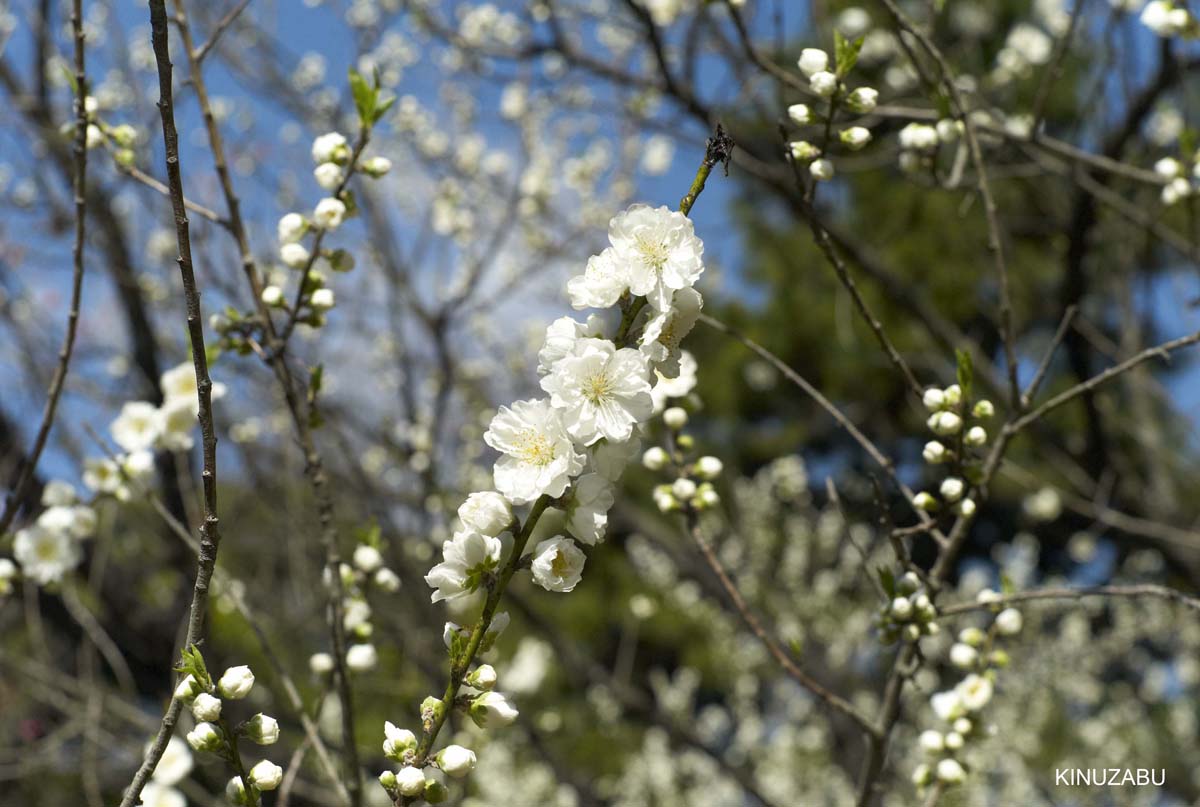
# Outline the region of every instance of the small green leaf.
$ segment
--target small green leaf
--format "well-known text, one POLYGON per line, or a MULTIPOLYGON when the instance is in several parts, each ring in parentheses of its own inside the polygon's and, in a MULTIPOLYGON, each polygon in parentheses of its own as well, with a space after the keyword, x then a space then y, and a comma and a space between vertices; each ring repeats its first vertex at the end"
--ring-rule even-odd
POLYGON ((1007 574, 1002 572, 1000 576, 1001 593, 1007 596, 1016 593, 1016 587, 1013 581, 1007 574))
POLYGON ((377 96, 377 103, 374 115, 373 123, 379 121, 383 116, 395 103, 397 99, 396 96, 390 96, 380 101, 377 96))
POLYGON ((848 40, 839 32, 835 31, 835 57, 836 71, 839 78, 845 78, 855 66, 864 41, 864 37, 859 37, 853 40, 848 40))
POLYGON ((895 580, 894 574, 889 567, 880 566, 877 571, 883 589, 890 599, 895 599, 896 595, 895 580))
POLYGON ((369 127, 374 120, 377 97, 377 90, 369 85, 365 78, 356 69, 350 68, 348 72, 351 92, 360 120, 360 124, 364 127, 369 127))
POLYGON ((971 389, 973 381, 973 363, 970 353, 964 350, 956 350, 957 366, 957 380, 962 392, 962 398, 965 403, 969 403, 971 398, 971 389))
POLYGON ((794 657, 799 658, 802 656, 802 643, 800 639, 792 638, 794 639, 789 640, 789 648, 794 657))

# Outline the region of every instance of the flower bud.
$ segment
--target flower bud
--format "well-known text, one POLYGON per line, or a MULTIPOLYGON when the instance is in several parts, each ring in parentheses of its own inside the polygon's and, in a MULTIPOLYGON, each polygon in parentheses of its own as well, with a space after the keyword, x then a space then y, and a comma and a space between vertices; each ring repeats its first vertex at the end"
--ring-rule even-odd
POLYGON ((426 786, 426 779, 422 770, 412 766, 405 766, 396 775, 396 787, 399 793, 405 796, 416 796, 422 794, 426 786))
POLYGON ((820 156, 821 150, 813 144, 806 141, 794 141, 789 143, 789 147, 792 158, 799 162, 809 162, 820 156))
POLYGON ((279 737, 279 725, 276 719, 259 712, 246 723, 244 728, 247 738, 259 745, 270 745, 276 743, 279 737))
POLYGON ((387 758, 397 761, 403 761, 404 752, 416 749, 417 745, 417 739, 414 733, 407 729, 399 728, 389 721, 385 721, 385 739, 383 745, 383 752, 387 758))
POLYGON ((421 704, 420 713, 422 721, 435 721, 441 718, 445 710, 445 704, 439 699, 432 696, 427 696, 421 704))
POLYGON ((902 594, 907 596, 916 592, 920 587, 920 581, 917 575, 910 570, 900 577, 896 582, 896 588, 902 594))
POLYGON ((375 585, 380 589, 386 592, 393 593, 399 590, 401 586, 401 581, 398 575, 392 570, 388 568, 381 568, 376 571, 372 579, 375 585))
POLYGON ((971 627, 962 630, 959 634, 959 641, 972 647, 978 647, 982 645, 986 639, 986 634, 980 629, 975 627, 971 627))
POLYGON ((335 304, 335 295, 333 290, 329 288, 321 288, 312 292, 309 302, 311 307, 317 311, 326 311, 332 309, 335 304))
POLYGON ((383 559, 381 554, 376 547, 365 544, 360 544, 355 549, 352 556, 354 566, 365 572, 370 573, 380 568, 383 564, 383 559))
POLYGON ((467 676, 466 680, 467 684, 475 688, 483 690, 491 690, 495 685, 497 681, 497 675, 495 669, 489 664, 483 664, 467 676))
POLYGON ((987 431, 978 425, 969 429, 964 436, 964 441, 967 445, 976 447, 984 445, 987 440, 987 431))
POLYGON ((686 501, 696 494, 697 487, 695 482, 685 477, 681 477, 674 482, 671 486, 671 492, 673 496, 682 501, 686 501))
POLYGON ((245 786, 239 776, 235 776, 229 780, 226 786, 226 796, 229 801, 236 805, 247 805, 247 796, 245 786))
POLYGON ((987 419, 993 417, 995 413, 994 405, 989 400, 979 400, 974 406, 972 412, 973 416, 980 419, 987 419))
POLYGON ((685 427, 688 421, 688 414, 682 407, 670 407, 664 411, 662 416, 664 422, 667 427, 674 431, 678 431, 685 427))
POLYGON ((387 174, 392 169, 392 163, 387 157, 377 156, 360 161, 359 167, 364 173, 373 178, 379 178, 387 174))
POLYGON ((940 411, 931 416, 927 422, 928 427, 936 434, 943 436, 948 436, 958 433, 962 426, 962 420, 957 414, 947 411, 940 411))
POLYGON ((956 760, 948 758, 938 762, 936 769, 936 775, 938 780, 948 784, 961 783, 965 778, 966 774, 960 763, 956 760))
POLYGON ((253 766, 249 772, 249 779, 256 788, 263 791, 269 791, 277 789, 282 781, 283 771, 281 767, 267 760, 262 760, 253 766))
POLYGON ((798 125, 805 125, 811 123, 813 119, 812 111, 808 105, 800 103, 789 106, 787 110, 788 115, 791 120, 798 125))
POLYGON ((952 725, 955 732, 961 735, 967 735, 972 731, 973 725, 971 721, 963 716, 954 721, 952 725))
POLYGON ((379 775, 378 779, 380 783, 389 793, 397 787, 397 779, 396 775, 393 771, 387 770, 379 775))
POLYGON ((1021 612, 1014 608, 1006 608, 997 615, 995 619, 996 628, 999 633, 1006 636, 1012 636, 1020 633, 1023 625, 1023 620, 1021 612))
POLYGON ((311 259, 311 255, 309 251, 303 244, 297 243, 285 243, 280 247, 279 256, 282 263, 292 269, 302 269, 306 267, 311 259))
POLYGON ((845 129, 839 134, 839 138, 842 143, 852 150, 858 150, 866 146, 872 140, 872 134, 866 127, 856 126, 845 129))
POLYGON ((663 448, 655 446, 647 450, 642 457, 642 462, 643 466, 650 470, 655 471, 661 470, 668 463, 669 458, 666 452, 663 448))
POLYGON ((261 299, 264 304, 270 307, 277 307, 284 305, 284 296, 281 288, 274 285, 269 285, 262 290, 261 299))
POLYGON ((958 505, 958 512, 963 516, 969 518, 974 515, 976 508, 976 504, 974 500, 970 498, 964 498, 958 505))
POLYGON ((878 92, 874 88, 866 87, 861 87, 850 92, 845 101, 847 108, 856 113, 861 114, 865 114, 874 110, 877 104, 878 92))
POLYGON ((493 691, 489 691, 475 698, 469 708, 468 713, 472 720, 481 728, 485 728, 490 725, 503 726, 511 724, 518 717, 519 713, 512 705, 503 694, 493 691))
POLYGON ((914 624, 909 624, 904 627, 904 636, 909 641, 915 642, 921 637, 921 630, 919 626, 914 624))
POLYGON ((309 663, 310 671, 316 675, 322 675, 327 674, 333 670, 335 662, 331 654, 320 652, 310 656, 309 663))
POLYGON ((999 668, 1004 668, 1008 666, 1010 662, 1010 658, 1007 652, 1003 650, 996 650, 991 653, 989 660, 992 665, 999 668))
POLYGON ((703 480, 710 480, 718 478, 723 470, 723 464, 721 460, 713 456, 703 456, 694 463, 693 471, 694 475, 703 480))
POLYGON ((941 483, 939 490, 942 497, 949 502, 954 502, 961 498, 965 490, 965 485, 962 479, 955 477, 949 477, 941 483))
POLYGON ((978 651, 973 647, 967 644, 959 643, 955 643, 951 648, 949 656, 951 663, 955 666, 961 669, 970 669, 975 665, 978 659, 978 651))
POLYGON ((198 721, 205 722, 212 722, 218 720, 221 714, 222 702, 221 700, 207 693, 201 693, 194 698, 191 704, 191 708, 193 715, 198 721))
POLYGON ((364 643, 350 645, 346 653, 346 664, 352 670, 359 672, 372 669, 378 663, 378 657, 376 649, 373 644, 364 643))
POLYGON ((830 98, 837 92, 839 84, 838 78, 834 73, 826 71, 821 71, 815 73, 810 76, 810 89, 818 95, 824 98, 830 98))
POLYGON ((929 388, 924 392, 923 399, 923 403, 928 411, 935 412, 943 408, 945 401, 944 393, 941 389, 935 388, 929 388))
POLYGON ((918 508, 927 512, 936 512, 940 506, 936 498, 928 492, 923 491, 916 494, 913 498, 913 505, 918 508))
POLYGON ((213 724, 206 722, 200 722, 186 736, 186 740, 191 747, 198 752, 214 752, 222 747, 223 741, 218 729, 213 724))
POLYGON ((905 597, 898 597, 892 600, 889 610, 892 616, 897 619, 903 621, 911 617, 913 610, 911 601, 905 597))
POLYGON ((438 804, 446 801, 449 796, 449 790, 443 783, 437 780, 431 779, 426 782, 423 794, 424 800, 431 804, 438 804))
POLYGON ((926 730, 920 734, 918 740, 919 744, 923 750, 929 753, 940 753, 945 747, 943 735, 935 730, 926 730))
POLYGON ((308 231, 308 222, 300 213, 292 212, 281 217, 277 225, 277 239, 281 245, 298 242, 308 231))
POLYGON ((989 604, 995 602, 1001 598, 1001 595, 990 589, 982 589, 976 596, 976 602, 982 604, 989 604))
POLYGON ((918 787, 923 787, 929 784, 932 780, 932 770, 928 764, 922 763, 915 768, 911 777, 912 783, 918 787))
POLYGON ((941 464, 949 459, 948 452, 945 446, 941 443, 937 441, 930 441, 925 444, 922 455, 926 462, 933 464, 941 464))
POLYGON ((682 450, 686 451, 691 450, 694 446, 694 438, 689 434, 680 433, 676 436, 675 440, 678 447, 682 450))
POLYGON ((705 485, 700 488, 692 501, 692 505, 699 510, 708 509, 717 506, 720 502, 720 496, 711 486, 705 485))
POLYGON ((342 170, 337 164, 330 162, 326 162, 315 167, 313 174, 317 183, 322 189, 329 190, 335 189, 342 182, 342 170))
POLYGON ((798 66, 804 75, 811 78, 814 74, 822 72, 827 70, 829 62, 829 55, 823 50, 815 48, 806 48, 802 50, 801 55, 798 61, 798 66))
POLYGON ((822 158, 813 161, 809 166, 812 176, 819 181, 827 181, 832 179, 836 173, 832 161, 822 158))
POLYGON ((192 674, 188 674, 185 678, 180 681, 174 692, 173 697, 188 703, 202 691, 199 683, 192 674))
POLYGON ((255 682, 255 677, 248 666, 240 665, 226 670, 218 682, 217 687, 222 696, 229 699, 241 699, 248 695, 255 682))
POLYGON ((945 738, 945 747, 952 751, 961 749, 964 744, 964 738, 958 732, 949 732, 945 738))
POLYGON ((441 770, 449 776, 456 778, 462 778, 468 775, 474 768, 476 764, 476 756, 474 752, 460 745, 450 745, 440 751, 436 756, 437 763, 441 770))
POLYGON ((958 406, 962 400, 962 391, 959 385, 955 384, 944 389, 944 396, 945 404, 951 407, 958 406))

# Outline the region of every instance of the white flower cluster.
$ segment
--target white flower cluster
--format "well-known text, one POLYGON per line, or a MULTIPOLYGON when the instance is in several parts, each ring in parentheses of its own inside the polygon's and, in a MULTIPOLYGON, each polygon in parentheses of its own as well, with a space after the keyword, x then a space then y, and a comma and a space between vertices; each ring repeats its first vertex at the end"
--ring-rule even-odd
POLYGON ((936 621, 938 613, 931 599, 925 591, 919 578, 914 572, 908 571, 892 584, 885 576, 884 583, 885 591, 891 599, 879 611, 880 640, 888 645, 900 640, 916 642, 923 636, 933 636, 940 632, 936 621))
MULTIPOLYGON (((877 105, 878 93, 874 88, 864 86, 848 91, 843 82, 854 61, 832 66, 828 52, 815 48, 805 48, 798 62, 798 67, 809 80, 810 88, 814 94, 825 100, 825 108, 819 112, 803 102, 788 106, 788 116, 798 127, 821 123, 827 132, 831 130, 833 120, 838 110, 843 108, 857 115, 869 114, 877 105)), ((788 143, 792 159, 807 166, 814 179, 824 181, 832 179, 835 173, 833 164, 827 155, 830 142, 817 145, 805 140, 798 140, 788 143)), ((872 135, 869 129, 859 124, 840 129, 837 136, 842 145, 850 151, 858 151, 870 143, 872 135)))
MULTIPOLYGON (((565 316, 550 325, 538 356, 540 383, 548 397, 518 401, 500 408, 483 437, 501 455, 493 468, 494 491, 472 492, 458 509, 459 527, 443 545, 442 559, 426 576, 434 602, 458 600, 495 583, 505 559, 514 567, 515 535, 527 541, 535 520, 550 506, 562 513, 562 532, 542 539, 525 558, 535 583, 551 592, 570 592, 580 582, 586 558, 581 545, 592 547, 604 539, 616 481, 640 448, 639 429, 668 399, 687 394, 695 382, 695 362, 679 346, 698 318, 703 300, 693 287, 703 271, 703 246, 686 214, 668 209, 634 205, 609 221, 609 247, 589 260, 583 273, 567 283, 573 308, 620 309, 619 326, 598 314, 583 322, 565 316), (530 522, 523 527, 513 507, 532 504, 530 522)), ((402 769, 383 773, 379 780, 392 798, 420 796, 433 804, 447 797, 443 783, 425 776, 426 753, 418 759, 415 734, 387 724, 384 750, 402 769)), ((462 683, 476 691, 447 705, 431 697, 421 706, 424 726, 443 720, 447 708, 462 708, 480 727, 511 723, 518 712, 495 688, 496 671, 487 664, 465 674, 462 683)), ((475 766, 474 752, 451 745, 430 759, 448 776, 465 776, 475 766)), ((452 659, 472 660, 466 651, 474 631, 447 622, 444 638, 452 659)), ((508 622, 506 614, 495 616, 473 653, 485 651, 508 622)))
POLYGON ((1161 192, 1161 199, 1164 205, 1170 206, 1193 195, 1200 184, 1200 151, 1191 157, 1189 166, 1182 160, 1172 157, 1163 157, 1154 164, 1154 171, 1165 183, 1161 192))
POLYGON ((0 596, 8 595, 18 575, 38 585, 59 583, 65 573, 76 567, 82 559, 81 542, 94 534, 98 517, 92 506, 79 500, 75 490, 69 483, 55 480, 48 483, 44 489, 41 501, 45 508, 33 524, 17 531, 13 546, 13 554, 17 564, 7 559, 0 559, 0 596))
POLYGON ((964 128, 962 122, 945 117, 934 125, 914 122, 905 125, 897 135, 900 148, 899 167, 907 173, 913 173, 930 168, 936 158, 940 144, 950 144, 958 139, 964 128))
POLYGON ((914 505, 928 512, 937 512, 945 505, 966 518, 972 516, 976 508, 976 502, 967 495, 970 483, 969 477, 974 471, 972 450, 984 446, 988 439, 987 430, 977 422, 991 418, 994 414, 994 406, 988 400, 980 400, 967 412, 969 404, 960 386, 956 384, 943 389, 931 388, 925 391, 923 402, 931 413, 926 425, 939 439, 925 443, 922 456, 929 465, 948 465, 951 472, 941 483, 937 495, 926 491, 916 494, 913 501, 914 505))
MULTIPOLYGON (((137 129, 128 123, 110 124, 101 117, 101 103, 95 96, 89 95, 84 98, 87 125, 85 143, 87 149, 106 148, 120 167, 128 167, 134 164, 136 155, 132 148, 137 142, 139 138, 137 129)), ((64 137, 73 138, 75 129, 74 115, 71 120, 63 123, 60 132, 64 137)))
MULTIPOLYGON (((967 673, 953 688, 934 694, 930 700, 932 709, 942 726, 924 731, 919 738, 920 748, 934 760, 920 765, 913 772, 912 781, 920 789, 936 780, 946 785, 963 783, 969 769, 963 758, 973 741, 986 734, 981 725, 981 712, 992 699, 996 672, 1009 664, 1008 653, 995 647, 998 638, 1015 636, 1021 631, 1023 620, 1020 611, 1014 608, 1005 608, 997 613, 987 630, 972 626, 962 630, 949 652, 949 660, 953 666, 967 673)), ((982 603, 992 603, 1000 598, 996 592, 986 589, 980 592, 977 599, 982 603)))
POLYGON ((1165 38, 1180 36, 1195 38, 1200 36, 1200 23, 1185 3, 1174 0, 1151 0, 1143 9, 1140 16, 1140 21, 1157 36, 1165 38))
MULTIPOLYGON (((241 700, 248 696, 255 682, 255 676, 249 667, 244 665, 229 667, 215 682, 209 675, 200 652, 193 647, 184 653, 183 662, 179 669, 186 674, 176 687, 174 697, 190 708, 197 725, 186 735, 187 744, 197 752, 214 754, 231 763, 241 759, 237 743, 241 738, 263 746, 275 744, 279 738, 279 724, 275 718, 259 712, 233 729, 222 712, 225 700, 241 700)), ((277 789, 282 781, 283 769, 265 758, 247 771, 247 780, 244 784, 240 776, 234 776, 227 785, 226 794, 232 804, 253 807, 259 804, 259 793, 277 789)))

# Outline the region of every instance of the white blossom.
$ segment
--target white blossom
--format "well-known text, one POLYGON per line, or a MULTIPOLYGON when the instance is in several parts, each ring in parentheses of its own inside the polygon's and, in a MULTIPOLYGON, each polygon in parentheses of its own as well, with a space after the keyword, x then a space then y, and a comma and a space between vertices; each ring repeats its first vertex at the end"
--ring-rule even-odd
POLYGON ((160 759, 152 774, 153 781, 168 786, 176 784, 188 776, 194 766, 194 759, 185 740, 177 736, 172 736, 169 740, 160 759))
POLYGON ((503 726, 511 724, 519 715, 518 711, 503 694, 495 691, 488 691, 474 699, 469 709, 468 713, 474 722, 481 727, 486 727, 490 725, 503 726))
MULTIPOLYGON (((283 244, 279 252, 280 260, 287 266, 294 269, 303 269, 308 263, 311 256, 309 251, 303 244, 291 242, 283 244)), ((276 304, 267 300, 265 294, 265 289, 263 301, 270 305, 276 304)), ((278 288, 273 286, 271 288, 278 288)))
POLYGON ((137 451, 151 448, 159 438, 162 424, 158 409, 153 404, 143 401, 132 401, 124 404, 119 415, 110 425, 110 431, 115 442, 126 451, 137 451))
POLYGON ((591 315, 584 324, 570 317, 562 317, 556 320, 547 328, 543 345, 538 354, 538 375, 546 375, 559 360, 572 353, 576 342, 581 338, 601 337, 603 332, 603 324, 598 316, 591 315))
POLYGON ((1012 636, 1020 633, 1023 625, 1023 619, 1020 611, 1013 608, 1007 608, 997 615, 995 621, 996 628, 999 633, 1006 636, 1012 636))
POLYGON ((308 222, 300 213, 292 212, 281 217, 277 225, 277 239, 281 245, 298 242, 308 231, 308 222))
POLYGON ((219 719, 221 712, 222 704, 221 700, 207 693, 202 692, 195 697, 191 704, 192 715, 199 721, 214 722, 219 719))
POLYGON ((320 228, 330 230, 338 228, 343 222, 347 212, 346 205, 339 199, 328 197, 319 201, 314 210, 313 217, 313 224, 320 228))
POLYGON ((441 750, 436 756, 437 763, 441 770, 449 776, 456 778, 466 777, 476 766, 476 756, 474 752, 460 745, 449 745, 441 750))
POLYGON ((352 556, 352 560, 355 567, 365 572, 370 573, 380 568, 383 564, 383 558, 381 553, 376 547, 366 544, 360 544, 355 549, 352 556))
POLYGON ((481 583, 483 575, 495 569, 501 558, 503 543, 499 537, 490 536, 468 529, 455 534, 452 539, 443 543, 443 562, 435 565, 425 577, 426 583, 435 590, 431 598, 433 602, 456 599, 475 591, 481 583))
POLYGON ((837 91, 840 82, 834 73, 827 71, 820 71, 814 73, 809 77, 810 87, 817 95, 826 98, 833 96, 837 91))
POLYGON ((385 739, 383 745, 383 753, 390 759, 400 761, 405 751, 415 749, 417 745, 417 738, 411 730, 400 728, 389 721, 385 721, 385 739))
POLYGON ((271 791, 277 789, 282 781, 283 771, 281 767, 267 760, 262 760, 253 766, 248 773, 248 777, 253 785, 261 791, 271 791))
POLYGON ((957 685, 955 691, 959 697, 964 708, 971 712, 980 711, 990 700, 993 693, 993 686, 991 681, 986 677, 976 674, 970 674, 957 685))
POLYGON ((426 781, 424 772, 420 769, 412 766, 405 766, 395 774, 397 790, 404 796, 418 796, 424 791, 426 781))
POLYGON ((187 743, 195 750, 201 752, 210 752, 220 748, 223 742, 220 734, 215 726, 207 722, 200 722, 186 736, 187 743))
POLYGON ((146 783, 141 793, 141 807, 186 807, 187 801, 183 793, 176 788, 161 782, 152 780, 146 783))
POLYGON ((374 645, 367 643, 359 643, 350 645, 346 652, 346 664, 352 670, 359 672, 370 670, 378 664, 378 654, 374 645))
POLYGON ((313 173, 318 186, 326 190, 334 190, 342 182, 342 172, 341 167, 334 163, 330 162, 318 164, 313 173))
POLYGON ((501 407, 484 436, 485 443, 503 454, 494 467, 494 480, 497 489, 511 501, 518 504, 530 502, 541 495, 560 496, 565 490, 571 477, 578 474, 583 468, 585 457, 577 452, 558 412, 546 399, 516 401, 511 407, 501 407))
POLYGON ((703 243, 695 236, 692 221, 682 213, 665 207, 651 208, 641 204, 632 206, 612 219, 609 225, 609 238, 615 260, 628 274, 629 290, 635 295, 646 296, 651 305, 660 310, 669 306, 674 291, 694 285, 703 271, 703 243))
POLYGON ((827 70, 829 63, 829 55, 823 50, 815 48, 806 48, 801 51, 801 55, 798 61, 798 66, 804 75, 811 78, 814 74, 822 72, 827 70))
POLYGON ((562 419, 570 436, 585 445, 590 445, 602 438, 618 441, 630 439, 634 425, 650 417, 653 405, 647 363, 639 350, 631 348, 617 348, 607 340, 589 338, 578 340, 571 354, 556 362, 550 374, 542 378, 541 385, 551 396, 550 403, 562 412, 562 419))
POLYGON ((614 503, 613 486, 607 478, 596 473, 589 473, 580 476, 572 486, 570 500, 566 507, 567 529, 574 538, 587 545, 594 545, 604 538, 608 520, 607 513, 614 503))
POLYGON ((696 387, 698 365, 693 355, 688 350, 682 350, 680 354, 678 377, 668 378, 659 372, 655 372, 656 382, 651 391, 654 413, 662 412, 669 400, 686 397, 696 387))
MULTIPOLYGON (((181 401, 186 401, 192 404, 193 412, 199 414, 199 401, 197 379, 194 365, 190 360, 177 365, 164 372, 160 379, 160 386, 164 399, 164 405, 171 404, 181 401)), ((210 390, 210 400, 217 400, 223 398, 227 391, 226 386, 219 382, 213 381, 210 390)))
POLYGON ((561 536, 557 536, 540 542, 536 547, 532 563, 533 580, 539 585, 549 591, 566 593, 571 591, 580 581, 586 557, 572 539, 561 536))
POLYGON ((694 327, 699 318, 703 304, 702 296, 691 287, 676 292, 669 307, 655 312, 644 327, 639 341, 641 350, 653 364, 658 373, 667 378, 676 378, 680 375, 681 342, 694 327))
POLYGON ((47 529, 37 523, 17 531, 13 545, 13 557, 20 566, 23 576, 41 586, 60 581, 65 573, 75 568, 83 560, 78 543, 65 531, 47 529))
POLYGON ((589 308, 608 308, 616 304, 620 297, 629 287, 629 273, 626 265, 619 260, 616 253, 611 247, 589 258, 583 274, 572 277, 568 282, 567 289, 572 307, 578 310, 589 308))
POLYGON ((256 678, 248 666, 240 665, 226 669, 217 683, 217 689, 223 697, 230 699, 237 699, 246 698, 253 686, 256 678))
POLYGON ((247 737, 253 742, 259 745, 271 745, 278 741, 280 731, 278 722, 275 718, 258 712, 246 723, 244 729, 247 737))
POLYGON ((497 536, 509 529, 514 521, 512 507, 508 500, 500 494, 493 491, 472 492, 458 509, 457 514, 464 528, 487 536, 497 536))
POLYGON ((344 136, 336 132, 330 132, 314 139, 311 156, 314 162, 318 164, 329 162, 340 162, 345 160, 349 153, 347 142, 344 136))

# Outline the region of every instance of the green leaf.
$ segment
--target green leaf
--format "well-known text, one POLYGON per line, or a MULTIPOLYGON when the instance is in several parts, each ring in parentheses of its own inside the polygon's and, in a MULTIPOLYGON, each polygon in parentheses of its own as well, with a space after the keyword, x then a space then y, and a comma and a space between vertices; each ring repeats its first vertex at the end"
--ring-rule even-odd
POLYGON ((364 128, 369 126, 375 121, 375 111, 378 93, 357 70, 350 68, 348 72, 351 92, 359 117, 360 123, 364 128))
POLYGON ((880 566, 877 571, 883 589, 890 599, 895 599, 896 595, 895 580, 894 574, 889 567, 880 566))
POLYGON ((395 103, 397 99, 396 96, 390 96, 385 99, 380 100, 377 95, 377 100, 373 123, 379 121, 382 117, 395 103))
POLYGON ((799 658, 802 656, 802 642, 798 639, 792 638, 794 639, 789 640, 789 648, 794 657, 799 658))
POLYGON ((835 58, 836 72, 839 78, 845 78, 856 64, 860 52, 864 41, 864 37, 858 37, 853 40, 847 40, 840 32, 834 31, 835 43, 835 58))
POLYGON ((973 381, 973 363, 970 353, 964 350, 956 350, 957 366, 957 382, 961 389, 964 405, 969 404, 971 397, 971 389, 973 381))
POLYGON ((1007 574, 1002 572, 1000 576, 1001 593, 1007 596, 1016 593, 1016 587, 1013 581, 1007 574))

